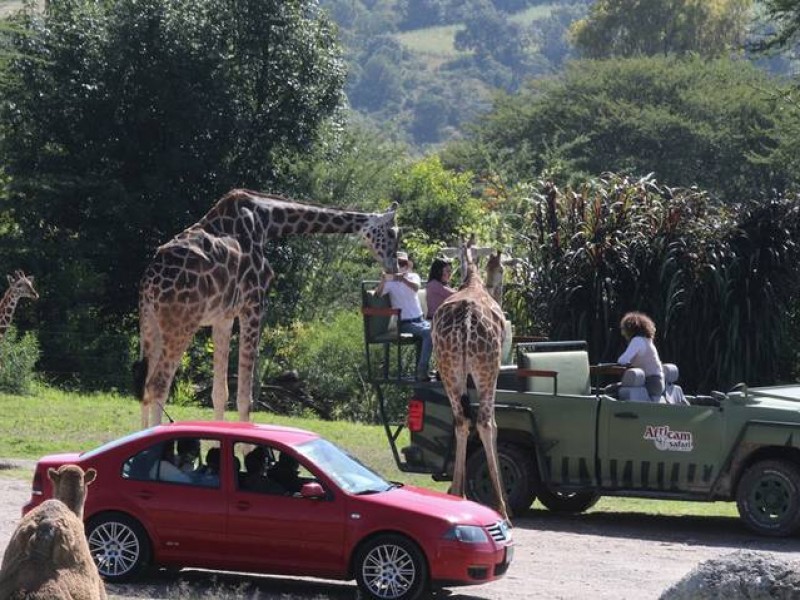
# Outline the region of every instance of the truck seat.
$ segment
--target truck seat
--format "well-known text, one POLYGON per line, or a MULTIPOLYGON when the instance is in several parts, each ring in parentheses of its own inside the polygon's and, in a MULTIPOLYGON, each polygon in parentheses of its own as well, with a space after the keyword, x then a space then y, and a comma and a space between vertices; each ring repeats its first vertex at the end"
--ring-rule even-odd
POLYGON ((521 354, 522 369, 544 372, 552 372, 555 376, 543 375, 537 375, 526 377, 525 391, 570 395, 590 395, 590 374, 588 353, 582 349, 577 351, 531 352, 521 354))
POLYGON ((668 404, 681 405, 688 405, 689 403, 685 397, 681 386, 676 383, 678 379, 679 373, 677 365, 669 363, 662 364, 665 383, 665 392, 662 401, 668 404))
POLYGON ((645 375, 643 370, 638 368, 629 368, 624 371, 618 391, 618 396, 619 400, 627 401, 648 402, 652 402, 645 386, 645 375))

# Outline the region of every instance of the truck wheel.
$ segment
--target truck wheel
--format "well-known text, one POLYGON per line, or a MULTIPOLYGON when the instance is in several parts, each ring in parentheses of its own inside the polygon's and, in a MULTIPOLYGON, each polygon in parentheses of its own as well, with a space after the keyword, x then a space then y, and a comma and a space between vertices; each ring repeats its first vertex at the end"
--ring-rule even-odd
MULTIPOLYGON (((505 489, 506 499, 511 514, 518 514, 528 509, 534 501, 536 496, 533 490, 533 484, 535 468, 533 462, 533 451, 514 444, 498 444, 498 457, 503 485, 505 489)), ((482 447, 471 453, 466 464, 466 493, 468 498, 475 501, 488 506, 496 507, 495 495, 488 469, 485 452, 482 447)))
POLYGON ((537 496, 542 504, 549 510, 554 512, 571 513, 580 513, 587 510, 597 503, 601 496, 592 492, 555 492, 542 488, 537 491, 537 496))
POLYGON ((753 465, 746 470, 741 479, 737 488, 736 498, 738 511, 747 527, 759 534, 779 537, 791 535, 800 528, 800 466, 784 460, 764 460, 753 465))

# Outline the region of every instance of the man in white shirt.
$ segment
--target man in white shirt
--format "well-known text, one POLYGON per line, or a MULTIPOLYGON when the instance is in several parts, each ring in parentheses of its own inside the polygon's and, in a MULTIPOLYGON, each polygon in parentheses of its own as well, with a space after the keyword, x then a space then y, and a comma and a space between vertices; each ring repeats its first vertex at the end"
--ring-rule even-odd
POLYGON ((416 377, 420 382, 429 380, 428 368, 432 352, 431 325, 424 317, 417 292, 421 285, 421 279, 419 275, 411 271, 413 263, 405 252, 397 252, 398 273, 390 274, 382 273, 380 282, 375 291, 376 296, 389 295, 391 306, 400 310, 398 326, 401 333, 409 333, 421 340, 421 350, 416 372, 416 377))

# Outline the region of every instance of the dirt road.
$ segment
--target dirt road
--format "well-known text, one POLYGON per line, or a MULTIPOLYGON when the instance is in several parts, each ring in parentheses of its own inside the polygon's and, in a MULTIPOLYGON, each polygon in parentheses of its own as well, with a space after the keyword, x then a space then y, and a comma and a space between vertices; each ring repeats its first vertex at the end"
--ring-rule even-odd
MULTIPOLYGON (((663 590, 686 574, 699 562, 743 549, 774 553, 786 560, 800 560, 800 545, 797 538, 777 540, 758 537, 747 532, 736 518, 663 517, 599 512, 571 517, 559 516, 544 510, 532 510, 515 520, 516 559, 504 579, 487 585, 452 589, 449 598, 453 600, 520 600, 532 598, 582 600, 645 600, 657 598, 663 590)), ((108 586, 110 597, 118 599, 135 599, 209 596, 203 590, 217 590, 213 597, 316 600, 328 598, 353 600, 356 596, 354 583, 239 575, 222 575, 184 569, 179 576, 161 577, 136 585, 108 586)), ((0 478, 0 549, 4 550, 20 514, 20 508, 29 496, 30 482, 0 478)))

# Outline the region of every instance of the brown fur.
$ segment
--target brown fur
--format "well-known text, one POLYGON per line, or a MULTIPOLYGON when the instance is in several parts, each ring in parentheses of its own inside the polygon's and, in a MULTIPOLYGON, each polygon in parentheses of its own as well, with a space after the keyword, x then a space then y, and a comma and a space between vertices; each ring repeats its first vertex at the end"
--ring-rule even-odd
MULTIPOLYGON (((432 342, 440 375, 453 411, 456 445, 453 479, 450 494, 464 496, 466 453, 470 424, 463 407, 462 398, 467 392, 467 378, 472 378, 479 396, 479 406, 475 426, 486 454, 490 477, 495 492, 497 508, 504 518, 509 519, 499 468, 497 449, 497 427, 494 414, 495 391, 500 365, 505 325, 505 318, 501 308, 488 291, 477 270, 474 240, 461 244, 460 253, 464 282, 457 292, 445 300, 434 315, 432 326, 432 342)), ((500 265, 498 252, 494 269, 500 265)))
POLYGON ((85 473, 76 465, 66 465, 57 470, 49 468, 48 475, 54 485, 54 498, 44 502, 21 519, 6 549, 0 569, 0 600, 103 600, 107 598, 104 585, 92 559, 84 531, 82 516, 87 486, 95 479, 96 473, 92 468, 85 473))

